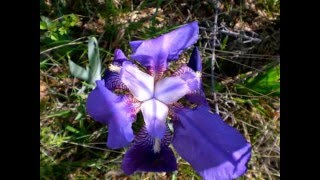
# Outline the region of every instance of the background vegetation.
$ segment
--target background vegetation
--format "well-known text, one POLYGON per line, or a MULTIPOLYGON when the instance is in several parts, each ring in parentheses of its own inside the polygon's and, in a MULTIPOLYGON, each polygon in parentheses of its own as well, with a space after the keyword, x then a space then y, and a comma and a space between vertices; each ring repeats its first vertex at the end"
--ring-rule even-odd
MULTIPOLYGON (((127 54, 131 53, 128 42, 133 40, 153 38, 188 22, 198 20, 200 27, 200 37, 198 44, 203 62, 203 79, 205 91, 213 112, 217 103, 220 115, 232 126, 238 129, 252 145, 253 149, 252 156, 247 173, 239 179, 280 179, 280 138, 279 134, 280 118, 279 99, 280 91, 280 59, 279 55, 280 45, 280 12, 278 0, 230 0, 217 3, 213 1, 192 0, 188 1, 176 0, 141 1, 131 0, 40 0, 41 9, 40 14, 40 123, 41 130, 40 153, 40 173, 41 179, 201 179, 188 163, 178 157, 179 171, 172 173, 138 173, 129 177, 122 173, 120 166, 125 149, 114 150, 108 149, 105 145, 108 129, 101 124, 94 121, 86 114, 85 103, 90 87, 86 82, 74 77, 70 72, 69 60, 83 67, 88 66, 88 40, 93 36, 97 38, 103 70, 112 61, 115 48, 120 48, 127 54), (211 76, 211 67, 213 44, 213 32, 215 12, 218 12, 217 37, 217 43, 215 47, 215 55, 216 59, 214 72, 215 84, 215 99, 212 93, 211 76)), ((191 51, 187 50, 181 57, 181 62, 189 58, 191 51)))

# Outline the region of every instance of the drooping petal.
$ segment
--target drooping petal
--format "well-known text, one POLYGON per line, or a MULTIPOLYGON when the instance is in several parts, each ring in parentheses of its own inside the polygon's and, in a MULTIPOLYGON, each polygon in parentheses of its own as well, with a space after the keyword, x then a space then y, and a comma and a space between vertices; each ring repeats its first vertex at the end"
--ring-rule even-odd
POLYGON ((167 66, 167 61, 170 61, 178 59, 179 55, 187 48, 193 44, 197 41, 198 37, 199 30, 197 22, 192 22, 177 29, 163 35, 154 39, 141 41, 142 40, 130 42, 133 51, 132 58, 137 60, 149 70, 156 75, 161 73, 166 70, 167 66))
POLYGON ((150 100, 143 102, 141 106, 141 110, 143 115, 147 130, 149 135, 154 138, 163 138, 166 128, 166 120, 168 113, 168 107, 163 103, 159 101, 154 99, 150 99, 150 100))
POLYGON ((149 99, 153 97, 154 87, 154 78, 148 74, 143 72, 140 70, 134 65, 125 61, 122 66, 120 73, 120 78, 123 83, 127 86, 132 94, 140 101, 144 101, 149 99))
POLYGON ((205 179, 222 179, 220 180, 234 179, 240 176, 246 172, 247 168, 246 166, 251 156, 251 146, 238 131, 225 123, 219 115, 208 112, 207 108, 203 106, 199 106, 193 110, 190 109, 176 110, 176 113, 178 120, 174 121, 174 132, 173 145, 176 150, 181 156, 183 158, 190 163, 193 168, 205 179))
POLYGON ((206 97, 202 87, 199 90, 193 91, 185 95, 186 99, 192 103, 194 103, 198 105, 203 105, 207 107, 209 107, 209 105, 206 99, 206 97))
POLYGON ((185 71, 178 75, 177 73, 175 76, 162 79, 156 83, 154 97, 160 101, 167 104, 171 104, 177 101, 188 93, 195 91, 199 89, 199 82, 198 84, 199 79, 196 75, 191 69, 186 66, 183 66, 187 69, 189 69, 189 71, 185 71))
POLYGON ((126 153, 123 159, 121 166, 125 174, 129 175, 137 171, 156 172, 166 172, 173 171, 177 170, 177 165, 176 160, 172 151, 168 146, 172 138, 171 132, 167 129, 165 136, 162 140, 156 140, 149 136, 146 129, 142 128, 140 132, 136 135, 132 146, 126 153), (154 148, 158 145, 159 147, 154 148))
POLYGON ((108 125, 108 135, 107 146, 114 149, 119 148, 125 147, 132 141, 134 137, 133 132, 131 126, 135 118, 135 107, 128 100, 126 96, 118 96, 106 88, 104 80, 96 81, 97 86, 89 95, 86 104, 86 109, 88 113, 93 119, 97 121, 108 125))

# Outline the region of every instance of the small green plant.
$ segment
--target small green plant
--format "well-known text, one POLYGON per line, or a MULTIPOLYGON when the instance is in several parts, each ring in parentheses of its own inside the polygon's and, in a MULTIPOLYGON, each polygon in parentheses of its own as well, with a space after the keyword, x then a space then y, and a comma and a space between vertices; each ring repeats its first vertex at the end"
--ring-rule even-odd
POLYGON ((69 14, 67 15, 63 15, 63 16, 59 18, 54 20, 51 20, 47 17, 43 16, 39 17, 41 18, 40 25, 40 30, 45 30, 46 32, 44 33, 45 37, 47 37, 54 41, 59 41, 57 40, 61 39, 61 36, 68 34, 70 28, 75 26, 79 25, 80 21, 80 19, 77 15, 73 14, 69 14))
POLYGON ((280 95, 280 65, 279 65, 272 67, 268 68, 265 72, 260 73, 256 76, 248 78, 241 86, 241 84, 237 85, 237 89, 242 93, 247 94, 259 95, 278 96, 280 95))

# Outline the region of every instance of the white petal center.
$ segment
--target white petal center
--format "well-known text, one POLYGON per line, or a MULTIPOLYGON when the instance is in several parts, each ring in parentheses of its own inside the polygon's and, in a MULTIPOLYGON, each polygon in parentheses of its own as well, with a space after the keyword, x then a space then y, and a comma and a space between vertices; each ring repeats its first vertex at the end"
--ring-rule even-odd
POLYGON ((164 135, 167 127, 166 126, 166 120, 168 113, 168 107, 163 103, 155 99, 150 99, 150 100, 143 102, 141 106, 141 110, 143 115, 147 130, 150 135, 155 138, 163 138, 164 135))
POLYGON ((123 63, 122 70, 121 68, 120 75, 121 81, 128 87, 130 91, 135 97, 137 99, 140 101, 144 101, 148 100, 152 98, 154 93, 154 77, 150 76, 149 74, 145 73, 140 70, 134 65, 130 63, 123 63))
POLYGON ((160 101, 166 104, 171 104, 177 101, 189 92, 189 88, 186 82, 187 81, 185 81, 179 77, 168 77, 170 78, 165 78, 157 82, 155 86, 155 90, 154 97, 160 101))

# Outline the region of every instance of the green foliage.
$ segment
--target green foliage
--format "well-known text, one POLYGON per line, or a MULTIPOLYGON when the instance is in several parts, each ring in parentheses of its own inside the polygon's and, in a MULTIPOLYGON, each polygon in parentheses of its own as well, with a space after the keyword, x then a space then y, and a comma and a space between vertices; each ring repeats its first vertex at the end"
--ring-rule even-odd
POLYGON ((80 79, 85 80, 89 80, 89 72, 88 68, 86 69, 85 69, 82 67, 78 65, 71 60, 67 61, 69 62, 70 71, 72 75, 80 79))
POLYGON ((40 16, 41 19, 40 24, 40 30, 44 30, 45 31, 44 35, 54 41, 57 41, 61 39, 63 35, 67 35, 70 30, 70 28, 75 26, 79 24, 80 23, 80 19, 77 15, 73 14, 68 14, 70 15, 63 15, 63 16, 59 18, 54 20, 50 20, 49 18, 44 16, 40 16))
POLYGON ((95 84, 95 81, 101 79, 101 63, 99 51, 98 43, 95 37, 91 37, 89 38, 88 47, 88 52, 89 66, 86 67, 86 69, 76 64, 71 60, 69 60, 69 65, 70 71, 72 75, 78 78, 86 81, 90 83, 91 84, 95 84))
POLYGON ((96 80, 97 80, 101 79, 101 62, 100 58, 99 49, 98 43, 95 37, 91 37, 89 40, 88 45, 88 49, 89 67, 89 77, 88 81, 92 84, 94 84, 96 80))
POLYGON ((70 139, 70 137, 65 135, 66 134, 58 133, 54 133, 50 127, 43 127, 42 129, 41 127, 40 138, 40 142, 47 145, 47 146, 56 147, 61 147, 64 142, 65 141, 70 139))
POLYGON ((223 40, 221 44, 220 50, 223 51, 226 49, 229 36, 226 36, 223 40))
POLYGON ((60 117, 64 118, 69 116, 71 112, 71 110, 62 110, 58 111, 54 113, 47 116, 47 118, 60 117))
POLYGON ((273 12, 280 13, 280 0, 258 0, 258 4, 259 3, 266 9, 269 14, 272 14, 273 12))
POLYGON ((263 94, 264 95, 275 96, 279 96, 280 94, 280 65, 276 65, 278 66, 268 68, 265 72, 259 73, 257 76, 249 78, 242 84, 237 85, 237 89, 242 93, 247 94, 259 95, 263 94))

